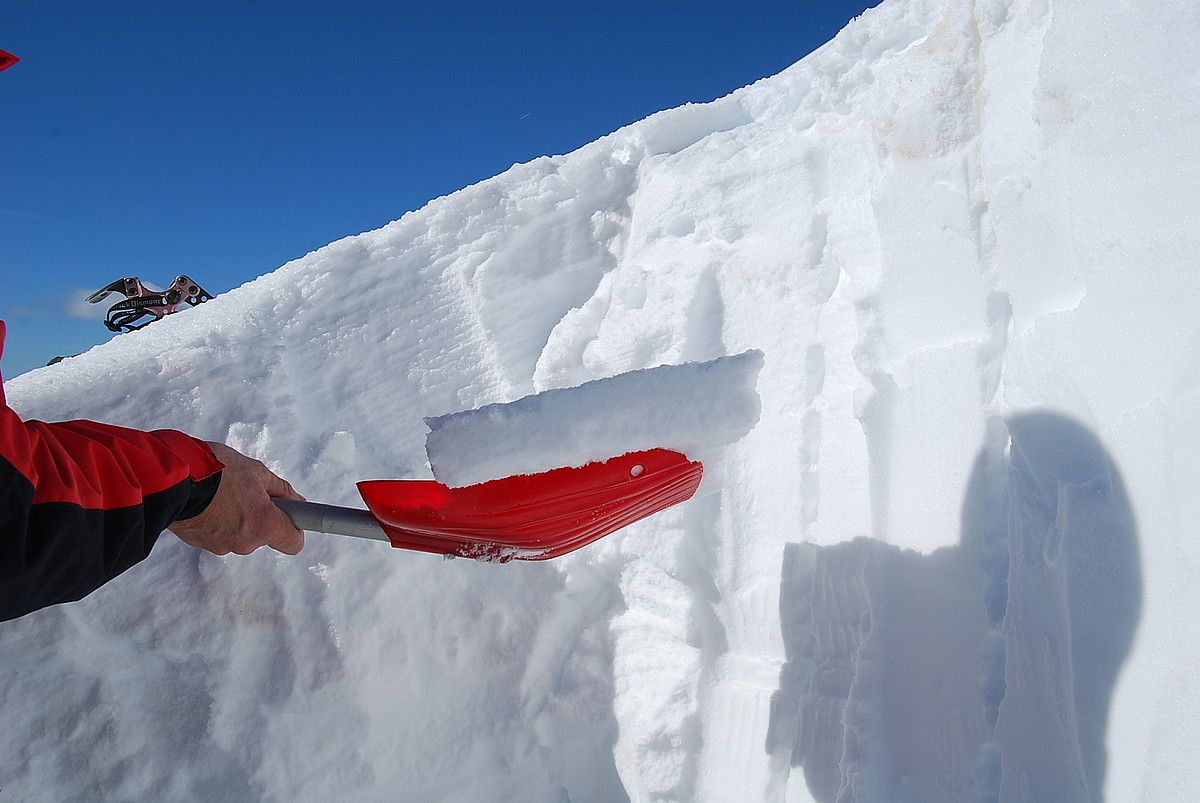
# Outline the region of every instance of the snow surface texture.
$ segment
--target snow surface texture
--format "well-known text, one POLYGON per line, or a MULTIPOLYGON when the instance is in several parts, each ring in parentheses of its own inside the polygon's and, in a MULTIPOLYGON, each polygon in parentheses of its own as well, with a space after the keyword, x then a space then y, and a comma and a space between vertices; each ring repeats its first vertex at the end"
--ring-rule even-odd
POLYGON ((718 101, 661 113, 563 157, 543 158, 439 200, 377 231, 336 242, 212 302, 10 383, 11 402, 26 415, 184 428, 258 455, 312 499, 355 504, 353 480, 370 476, 427 477, 421 417, 503 401, 636 369, 761 349, 761 422, 725 453, 718 493, 674 508, 554 563, 492 565, 391 551, 381 545, 313 535, 302 557, 213 558, 165 537, 150 560, 87 600, 0 626, 0 789, 13 799, 714 800, 1200 800, 1200 639, 1196 639, 1200 504, 1200 234, 1200 57, 1200 5, 1176 0, 887 0, 789 70, 718 101))
POLYGON ((508 403, 494 403, 478 409, 424 419, 430 430, 425 444, 434 477, 453 488, 518 474, 531 474, 566 466, 580 466, 631 452, 657 448, 674 449, 711 467, 725 446, 744 437, 759 420, 761 405, 754 386, 763 364, 763 353, 754 351, 701 363, 660 366, 587 382, 574 388, 552 389, 508 403))

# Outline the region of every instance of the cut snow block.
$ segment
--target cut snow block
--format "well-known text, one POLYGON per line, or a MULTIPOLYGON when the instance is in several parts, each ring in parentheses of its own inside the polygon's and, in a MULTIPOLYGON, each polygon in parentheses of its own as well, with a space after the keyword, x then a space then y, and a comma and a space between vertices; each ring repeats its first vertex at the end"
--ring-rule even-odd
POLYGON ((451 487, 461 487, 515 475, 532 474, 560 467, 576 467, 631 452, 659 448, 675 450, 703 463, 719 456, 721 448, 745 436, 759 420, 761 405, 755 386, 763 363, 763 353, 753 350, 707 362, 668 365, 628 372, 569 388, 549 390, 513 401, 425 419, 430 430, 425 446, 435 478, 451 487))

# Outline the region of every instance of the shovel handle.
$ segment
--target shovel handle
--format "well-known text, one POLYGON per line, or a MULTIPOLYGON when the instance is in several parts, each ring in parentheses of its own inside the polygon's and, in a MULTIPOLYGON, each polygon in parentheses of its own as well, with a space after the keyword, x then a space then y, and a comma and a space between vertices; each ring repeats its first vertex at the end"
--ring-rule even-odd
POLYGON ((319 503, 278 498, 271 499, 291 520, 296 527, 302 530, 344 535, 388 542, 390 540, 373 515, 368 510, 336 506, 319 503))

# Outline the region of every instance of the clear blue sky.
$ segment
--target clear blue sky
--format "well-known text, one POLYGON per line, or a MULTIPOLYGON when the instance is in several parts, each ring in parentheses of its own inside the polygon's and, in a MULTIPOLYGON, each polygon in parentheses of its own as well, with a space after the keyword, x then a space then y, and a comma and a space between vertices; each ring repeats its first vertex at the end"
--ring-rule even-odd
POLYGON ((0 76, 0 317, 9 323, 3 374, 14 376, 59 355, 74 354, 110 337, 99 320, 77 318, 80 297, 122 276, 135 275, 162 287, 184 272, 218 295, 336 238, 375 228, 424 203, 540 155, 565 153, 653 112, 692 101, 708 101, 788 66, 826 41, 871 2, 516 3, 292 2, 258 0, 194 2, 6 0, 0 13, 0 46, 23 60, 0 76))

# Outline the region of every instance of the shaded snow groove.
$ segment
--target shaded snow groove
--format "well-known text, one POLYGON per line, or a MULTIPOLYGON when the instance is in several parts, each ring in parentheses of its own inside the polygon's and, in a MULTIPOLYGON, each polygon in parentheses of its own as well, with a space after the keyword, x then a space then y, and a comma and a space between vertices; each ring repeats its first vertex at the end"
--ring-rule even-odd
POLYGON ((720 519, 721 494, 714 494, 693 504, 683 517, 685 533, 678 550, 679 576, 688 588, 689 607, 687 643, 701 651, 695 706, 681 724, 681 734, 687 755, 676 797, 682 801, 695 797, 699 763, 704 746, 703 716, 710 703, 708 691, 712 689, 719 658, 728 651, 727 635, 718 610, 722 598, 714 578, 721 535, 719 527, 720 519))
POLYGON ((972 224, 975 234, 977 255, 992 290, 987 299, 985 312, 988 328, 988 339, 978 347, 977 356, 981 374, 980 379, 981 403, 985 408, 992 404, 1000 387, 1004 357, 1008 343, 1007 332, 1011 316, 1011 305, 1007 294, 997 289, 1000 279, 995 260, 997 241, 996 223, 993 214, 985 158, 986 59, 983 50, 983 35, 980 29, 980 1, 972 0, 970 21, 970 57, 974 63, 974 87, 972 95, 974 146, 965 165, 967 186, 973 199, 972 224))
POLYGON ((805 352, 803 381, 800 394, 803 408, 799 441, 800 501, 800 539, 808 540, 819 512, 820 498, 820 478, 819 471, 822 430, 822 400, 826 371, 825 346, 820 342, 822 316, 827 305, 831 303, 842 279, 841 267, 830 247, 830 216, 826 208, 831 202, 827 155, 814 149, 807 156, 806 161, 815 203, 807 240, 807 268, 812 279, 808 291, 817 308, 813 317, 812 340, 805 352))
POLYGON ((861 425, 867 448, 872 528, 872 537, 885 542, 889 539, 888 512, 890 495, 893 442, 892 435, 896 390, 896 379, 886 368, 886 335, 877 297, 872 293, 860 299, 856 304, 859 338, 854 351, 855 363, 863 380, 855 395, 855 415, 861 425))
POLYGON ((790 543, 786 549, 779 598, 786 657, 772 701, 766 749, 778 771, 767 791, 767 799, 782 800, 788 766, 803 768, 806 789, 819 801, 1015 799, 1103 800, 1107 715, 1116 675, 1131 645, 1141 606, 1140 558, 1131 509, 1115 467, 1095 437, 1074 421, 1049 413, 1030 413, 991 423, 964 494, 961 543, 925 556, 865 538, 828 547, 790 543))
POLYGON ((805 408, 803 416, 800 451, 800 533, 802 540, 807 540, 819 512, 820 494, 819 464, 821 440, 821 415, 819 400, 823 388, 825 372, 825 355, 823 345, 811 344, 806 351, 804 392, 805 408))

